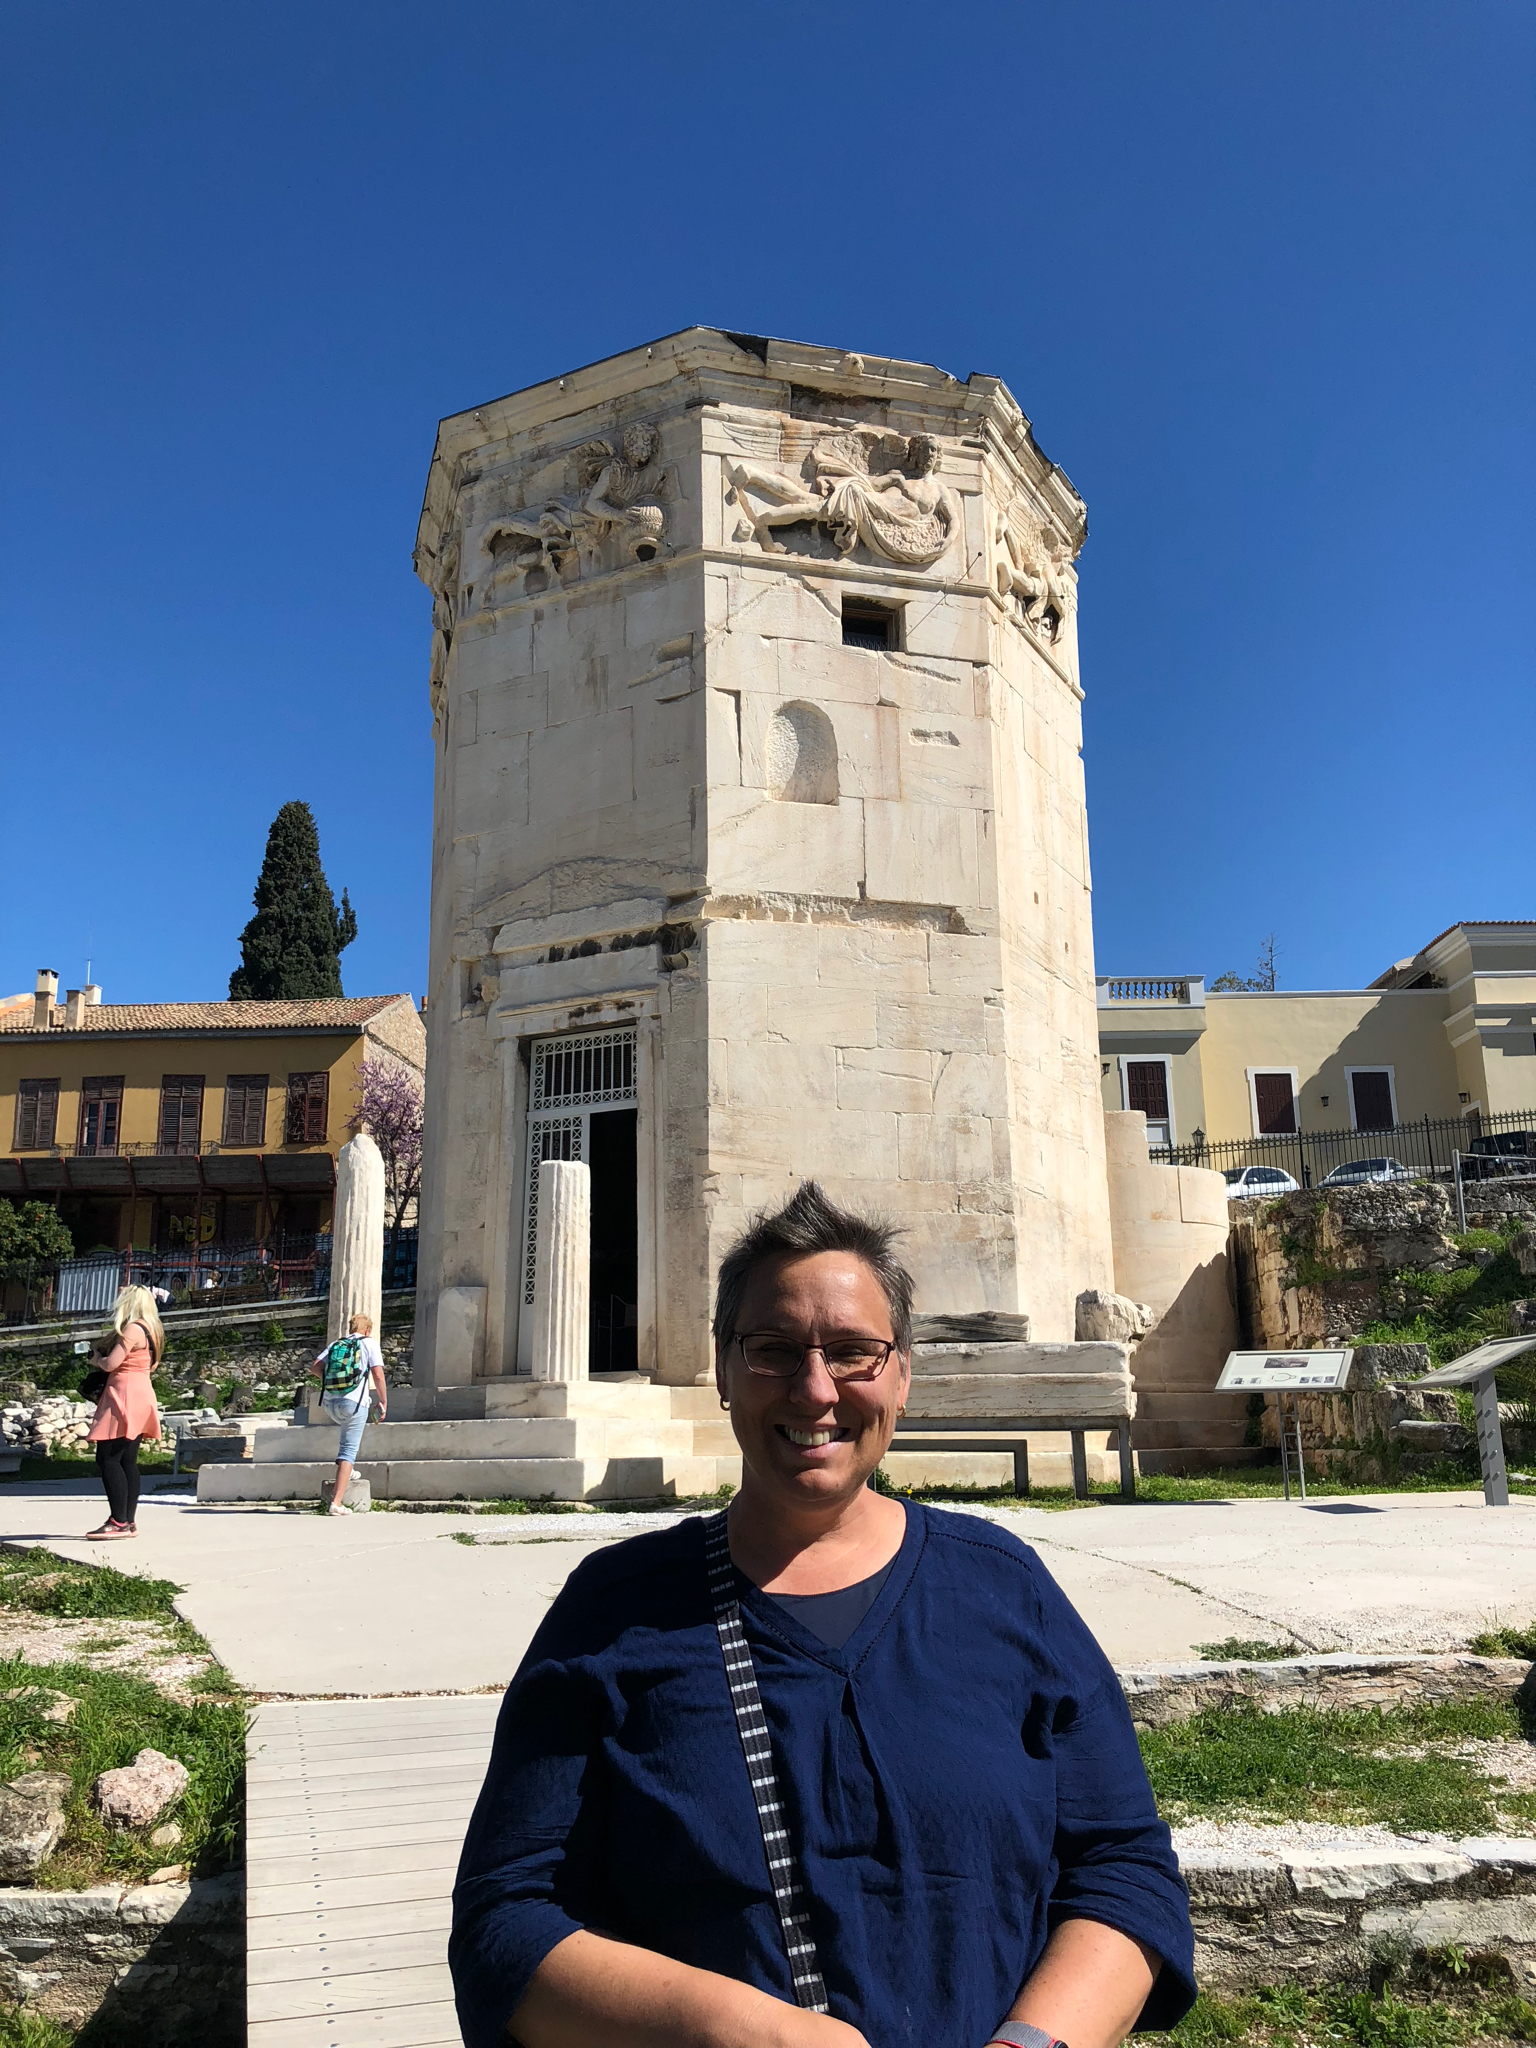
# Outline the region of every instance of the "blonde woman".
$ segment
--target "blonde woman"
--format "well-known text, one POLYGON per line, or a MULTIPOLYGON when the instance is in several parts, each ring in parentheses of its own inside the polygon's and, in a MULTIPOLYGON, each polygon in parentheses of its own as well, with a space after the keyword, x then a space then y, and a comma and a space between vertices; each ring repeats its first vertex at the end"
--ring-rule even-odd
POLYGON ((88 1533, 92 1540, 113 1540, 135 1537, 139 1491, 138 1448, 142 1438, 159 1441, 160 1421, 151 1375, 164 1350, 164 1332, 153 1293, 142 1285, 122 1288, 99 1346, 98 1367, 108 1376, 87 1439, 95 1443, 98 1469, 109 1503, 109 1519, 88 1533))

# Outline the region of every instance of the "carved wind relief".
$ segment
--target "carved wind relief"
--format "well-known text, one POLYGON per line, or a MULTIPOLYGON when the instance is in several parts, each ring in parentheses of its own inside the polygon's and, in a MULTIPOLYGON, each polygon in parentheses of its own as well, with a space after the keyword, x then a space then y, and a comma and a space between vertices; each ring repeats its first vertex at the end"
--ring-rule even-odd
POLYGON ((807 523, 826 528, 839 552, 847 556, 861 543, 881 558, 908 569, 929 568, 941 557, 961 525, 957 500, 936 475, 942 448, 932 436, 918 434, 909 438, 883 429, 863 426, 817 439, 798 474, 741 460, 727 465, 735 501, 745 516, 734 537, 739 541, 755 537, 766 553, 786 552, 773 529, 807 523))
POLYGON ((995 538, 998 544, 996 575, 1000 596, 1016 598, 1024 624, 1051 645, 1062 638, 1076 603, 1076 581, 1072 566, 1074 546, 1039 519, 1023 501, 1016 500, 998 516, 995 538))
POLYGON ((493 516, 480 539, 492 565, 481 587, 482 602, 492 605, 546 588, 551 580, 566 580, 656 558, 665 546, 668 501, 674 494, 671 473, 659 460, 660 438, 654 426, 642 425, 627 429, 617 452, 607 440, 588 441, 567 457, 568 482, 575 487, 565 494, 533 495, 521 507, 493 516))
POLYGON ((446 671, 457 613, 460 566, 460 542, 455 534, 444 549, 442 558, 424 564, 418 555, 417 566, 433 592, 433 630, 429 668, 429 697, 435 731, 441 721, 447 696, 446 671))

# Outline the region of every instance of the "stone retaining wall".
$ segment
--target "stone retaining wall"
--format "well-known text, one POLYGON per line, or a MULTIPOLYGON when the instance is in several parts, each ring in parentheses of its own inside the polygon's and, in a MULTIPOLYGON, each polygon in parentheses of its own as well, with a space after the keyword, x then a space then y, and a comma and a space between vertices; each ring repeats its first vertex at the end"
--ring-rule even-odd
POLYGON ((245 1896, 241 1873, 214 1879, 128 1888, 108 1885, 80 1893, 0 1888, 0 1995, 74 2029, 96 2014, 102 2026, 161 2048, 239 2048, 245 2039, 245 1896))
POLYGON ((1405 1841, 1253 1853, 1181 1844, 1176 1830, 1174 1840, 1189 1889, 1196 1937, 1196 1976, 1202 1987, 1229 1993, 1292 1980, 1313 1985, 1367 1983, 1373 1967, 1457 1944, 1469 1954, 1500 1955, 1527 1996, 1536 1990, 1536 1841, 1501 1838, 1461 1841, 1445 1848, 1405 1841))
POLYGON ((1266 1662, 1201 1663, 1148 1667, 1117 1672, 1138 1731, 1167 1726, 1204 1711, 1253 1702, 1269 1713, 1301 1708, 1330 1711, 1354 1711, 1423 1705, 1481 1695, 1536 1701, 1532 1664, 1522 1659, 1466 1655, 1370 1656, 1341 1652, 1266 1662))

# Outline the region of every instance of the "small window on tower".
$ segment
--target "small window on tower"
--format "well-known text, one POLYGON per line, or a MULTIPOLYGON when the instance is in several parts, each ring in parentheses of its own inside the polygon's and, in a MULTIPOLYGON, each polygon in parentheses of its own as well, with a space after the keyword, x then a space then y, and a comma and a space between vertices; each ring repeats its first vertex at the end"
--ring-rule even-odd
POLYGON ((897 630, 899 615, 895 610, 876 604, 845 599, 842 611, 842 637, 844 645, 872 651, 890 651, 898 646, 897 630))

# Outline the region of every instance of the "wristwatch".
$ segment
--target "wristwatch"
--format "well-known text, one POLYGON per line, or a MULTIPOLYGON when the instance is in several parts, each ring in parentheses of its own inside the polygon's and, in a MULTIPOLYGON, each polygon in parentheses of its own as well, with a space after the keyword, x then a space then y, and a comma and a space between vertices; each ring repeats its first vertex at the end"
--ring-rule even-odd
POLYGON ((1026 2023, 1009 2021, 992 2029, 987 2048, 993 2048, 993 2044, 1003 2044, 1003 2048, 1067 2048, 1067 2044, 1044 2030, 1026 2023))

